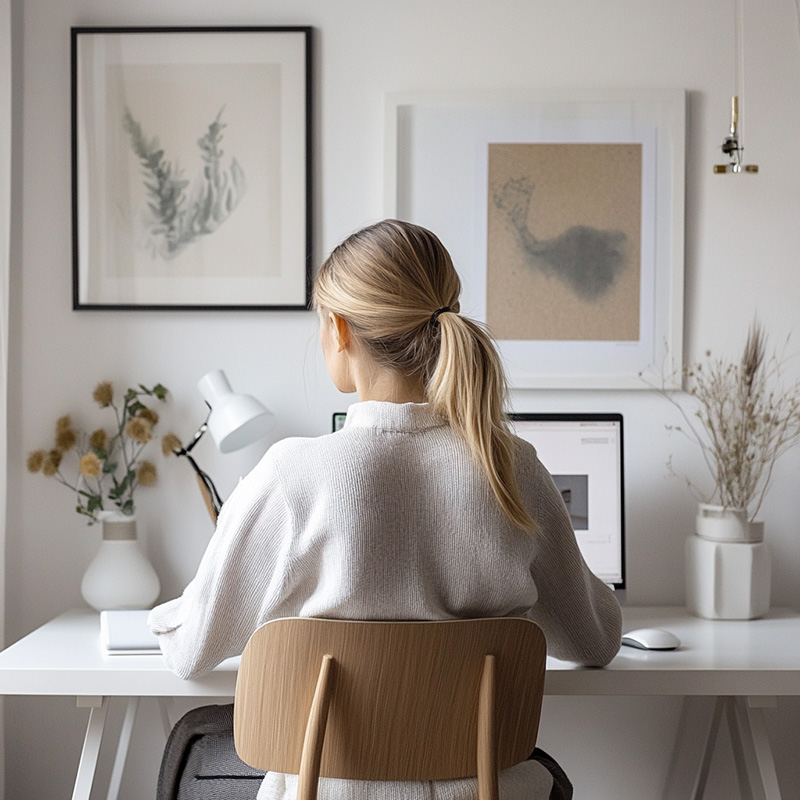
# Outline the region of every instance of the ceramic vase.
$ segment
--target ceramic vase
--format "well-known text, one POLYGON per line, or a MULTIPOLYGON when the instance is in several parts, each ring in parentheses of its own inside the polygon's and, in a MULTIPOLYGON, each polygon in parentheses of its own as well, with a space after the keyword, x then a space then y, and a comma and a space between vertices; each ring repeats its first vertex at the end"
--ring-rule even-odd
POLYGON ((85 601, 96 610, 125 609, 146 609, 152 607, 160 592, 160 584, 157 574, 140 547, 137 538, 135 518, 113 513, 102 520, 102 540, 95 556, 84 574, 81 585, 81 592, 85 601))
POLYGON ((763 540, 763 522, 749 522, 745 510, 701 504, 698 510, 695 535, 687 537, 685 546, 686 568, 686 601, 688 610, 695 615, 709 619, 754 619, 762 616, 769 610, 771 586, 771 559, 768 545, 763 540))

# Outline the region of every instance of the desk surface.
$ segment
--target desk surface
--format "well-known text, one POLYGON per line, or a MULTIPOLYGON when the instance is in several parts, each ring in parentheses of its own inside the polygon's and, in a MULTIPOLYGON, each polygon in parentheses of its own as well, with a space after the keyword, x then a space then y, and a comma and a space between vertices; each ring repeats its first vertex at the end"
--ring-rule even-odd
MULTIPOLYGON (((690 616, 684 608, 660 607, 624 608, 624 630, 640 627, 664 627, 678 635, 682 643, 678 651, 643 651, 625 647, 606 669, 587 669, 548 658, 545 694, 559 695, 800 695, 800 613, 785 609, 773 609, 765 619, 750 621, 709 621, 690 616)), ((229 697, 234 693, 238 659, 229 659, 204 678, 185 682, 168 671, 160 655, 110 656, 104 652, 99 639, 99 615, 88 609, 67 612, 41 627, 0 653, 0 695, 23 695, 229 697)))

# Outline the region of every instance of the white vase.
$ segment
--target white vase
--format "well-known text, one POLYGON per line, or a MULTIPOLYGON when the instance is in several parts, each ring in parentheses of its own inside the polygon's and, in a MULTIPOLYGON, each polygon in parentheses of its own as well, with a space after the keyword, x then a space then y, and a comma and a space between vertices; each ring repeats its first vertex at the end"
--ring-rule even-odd
POLYGON ((716 506, 700 505, 697 517, 696 535, 687 537, 685 545, 686 588, 686 605, 691 613, 707 619, 754 619, 762 616, 769 610, 771 586, 771 559, 768 545, 763 540, 763 522, 748 522, 745 511, 738 509, 726 509, 716 506))
POLYGON ((714 541, 733 542, 759 542, 763 540, 763 522, 755 521, 748 521, 746 509, 725 507, 716 505, 704 504, 699 504, 696 520, 696 532, 698 536, 714 541))
POLYGON ((115 513, 102 520, 102 540, 97 553, 84 574, 81 585, 81 592, 85 601, 96 610, 125 609, 146 609, 152 607, 160 591, 159 579, 153 567, 142 552, 136 537, 136 519, 115 513))

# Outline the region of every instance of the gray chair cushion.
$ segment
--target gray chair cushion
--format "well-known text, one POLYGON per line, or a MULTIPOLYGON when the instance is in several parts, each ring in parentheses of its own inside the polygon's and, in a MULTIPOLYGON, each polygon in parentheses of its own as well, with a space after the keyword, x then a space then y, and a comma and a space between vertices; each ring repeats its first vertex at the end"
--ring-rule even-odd
POLYGON ((187 712, 176 724, 170 733, 161 763, 156 796, 157 800, 252 800, 256 797, 264 772, 250 767, 240 760, 235 749, 233 735, 233 704, 204 706, 187 712))

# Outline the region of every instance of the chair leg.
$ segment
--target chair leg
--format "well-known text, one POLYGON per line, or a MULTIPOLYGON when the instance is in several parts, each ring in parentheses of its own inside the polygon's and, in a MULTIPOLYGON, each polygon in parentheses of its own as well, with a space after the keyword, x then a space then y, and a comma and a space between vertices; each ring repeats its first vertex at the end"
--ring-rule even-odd
POLYGON ((497 749, 495 723, 495 656, 486 654, 481 680, 479 695, 477 750, 477 762, 478 796, 479 800, 498 800, 499 790, 498 786, 497 749))
POLYGON ((323 657, 306 729, 301 758, 299 776, 297 800, 316 800, 320 766, 329 706, 332 693, 332 684, 334 660, 329 654, 323 657))

